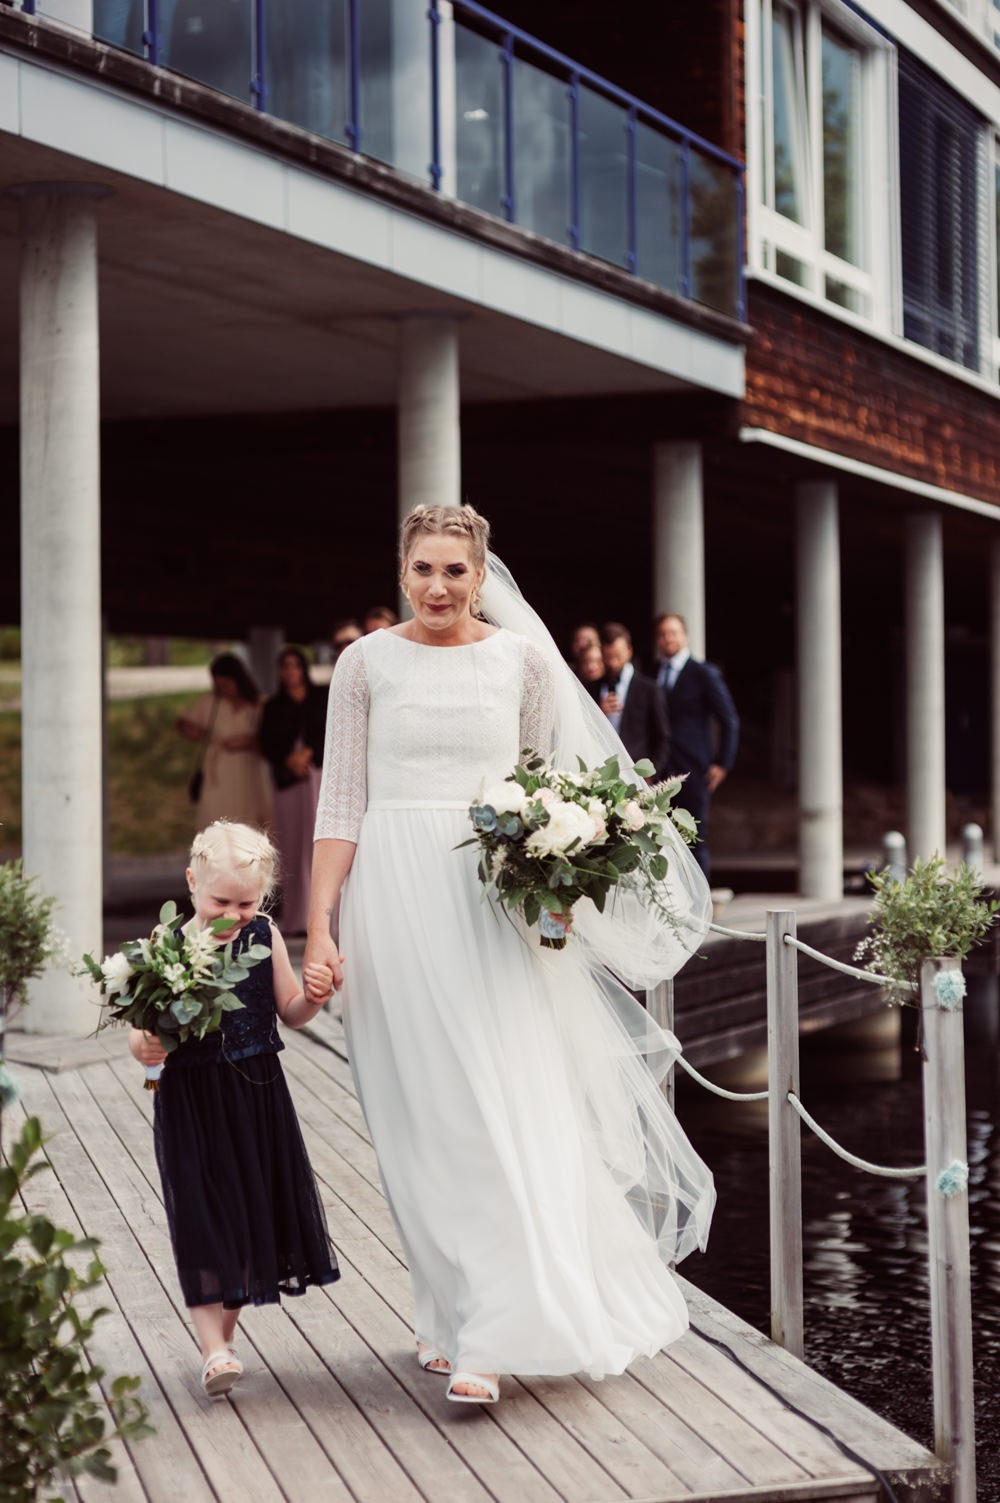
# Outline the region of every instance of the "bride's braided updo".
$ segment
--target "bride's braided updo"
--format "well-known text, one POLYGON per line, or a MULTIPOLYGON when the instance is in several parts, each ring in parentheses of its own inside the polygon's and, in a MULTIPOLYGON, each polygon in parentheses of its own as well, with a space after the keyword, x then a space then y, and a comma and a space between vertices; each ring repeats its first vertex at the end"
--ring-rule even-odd
POLYGON ((415 506, 403 520, 400 537, 400 561, 403 572, 418 538, 425 534, 443 534, 463 538, 469 545, 473 567, 480 570, 485 567, 491 528, 487 520, 471 506, 466 504, 461 506, 415 506))

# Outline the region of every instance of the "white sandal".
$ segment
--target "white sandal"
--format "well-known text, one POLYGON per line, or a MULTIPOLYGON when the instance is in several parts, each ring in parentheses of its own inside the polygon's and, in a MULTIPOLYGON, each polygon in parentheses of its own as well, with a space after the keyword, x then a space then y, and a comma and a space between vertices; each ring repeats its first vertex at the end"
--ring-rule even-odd
POLYGON ((499 1378, 493 1380, 482 1374, 456 1369, 451 1375, 446 1397, 451 1401, 460 1403, 483 1404, 493 1404, 498 1402, 500 1394, 499 1378), (480 1388, 485 1392, 479 1394, 457 1393, 454 1386, 459 1383, 480 1388))
POLYGON ((443 1353, 428 1345, 421 1350, 418 1347, 417 1360, 422 1370, 446 1377, 450 1377, 452 1369, 450 1359, 443 1353), (437 1367, 432 1365, 439 1362, 445 1363, 446 1367, 437 1367))
POLYGON ((202 1368, 201 1381, 204 1392, 211 1398, 221 1397, 228 1393, 243 1375, 243 1364, 232 1347, 227 1347, 212 1353, 206 1358, 202 1368))

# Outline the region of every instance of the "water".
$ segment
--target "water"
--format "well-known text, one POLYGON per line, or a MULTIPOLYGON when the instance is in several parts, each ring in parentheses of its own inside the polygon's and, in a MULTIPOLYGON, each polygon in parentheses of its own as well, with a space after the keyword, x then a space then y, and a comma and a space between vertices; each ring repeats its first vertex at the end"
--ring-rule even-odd
MULTIPOLYGON (((804 1129, 802 1144, 806 1360, 836 1384, 930 1449, 933 1439, 924 1181, 891 1181, 853 1170, 804 1129)), ((684 1081, 677 1106, 690 1137, 715 1172, 719 1200, 709 1253, 692 1255, 681 1270, 690 1280, 761 1330, 769 1330, 768 1174, 766 1105, 728 1104, 684 1081)), ((977 1500, 1000 1503, 1000 1078, 995 1040, 969 1046, 967 1081, 977 1453, 977 1500)), ((875 1163, 903 1167, 923 1162, 921 1088, 918 1062, 912 1049, 871 1052, 838 1049, 832 1035, 820 1034, 802 1042, 801 1097, 813 1116, 844 1146, 875 1163)))

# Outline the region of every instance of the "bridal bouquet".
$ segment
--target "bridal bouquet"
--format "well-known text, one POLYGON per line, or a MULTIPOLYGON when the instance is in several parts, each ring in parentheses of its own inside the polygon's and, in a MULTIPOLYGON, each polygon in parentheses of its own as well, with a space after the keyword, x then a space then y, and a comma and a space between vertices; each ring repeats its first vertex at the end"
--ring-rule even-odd
MULTIPOLYGON (((696 838, 696 822, 688 812, 671 805, 683 781, 680 777, 655 787, 639 787, 622 776, 617 758, 611 757, 602 766, 588 770, 581 761, 579 773, 553 770, 535 753, 526 748, 521 761, 503 781, 484 789, 468 813, 476 834, 462 846, 479 845, 478 878, 508 910, 521 912, 528 924, 540 924, 542 946, 559 949, 566 945, 569 912, 580 898, 589 897, 602 912, 609 893, 620 883, 638 891, 670 922, 672 917, 658 890, 669 868, 665 849, 671 828, 687 842, 696 838)), ((652 764, 640 761, 634 770, 643 777, 653 774, 652 764)))
MULTIPOLYGON (((232 919, 224 916, 201 929, 193 925, 183 933, 184 918, 171 900, 161 907, 158 923, 149 937, 125 942, 120 950, 99 963, 90 954, 83 956, 84 965, 79 974, 89 974, 100 990, 102 1011, 96 1032, 113 1023, 128 1024, 155 1034, 167 1054, 192 1037, 199 1039, 221 1027, 223 1014, 244 1007, 232 990, 247 977, 251 968, 272 953, 265 945, 253 944, 234 956, 232 942, 221 946, 216 935, 232 927, 232 919)), ((157 1089, 161 1065, 147 1067, 146 1089, 157 1089)))

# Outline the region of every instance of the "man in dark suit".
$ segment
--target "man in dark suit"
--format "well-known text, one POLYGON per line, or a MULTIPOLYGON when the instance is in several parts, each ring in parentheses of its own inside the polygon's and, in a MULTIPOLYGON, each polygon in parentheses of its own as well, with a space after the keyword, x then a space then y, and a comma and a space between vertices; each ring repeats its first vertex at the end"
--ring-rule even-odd
POLYGON ((668 774, 689 774, 675 802, 698 819, 700 839, 693 852, 706 875, 710 872, 706 840, 710 797, 725 778, 735 761, 739 732, 739 715, 718 667, 691 657, 685 620, 674 612, 660 615, 654 623, 655 641, 659 659, 656 682, 666 694, 671 734, 668 774))
POLYGON ((634 761, 647 758, 654 766, 656 779, 664 777, 669 755, 670 735, 665 697, 652 680, 637 672, 633 662, 633 643, 628 629, 619 622, 608 622, 601 630, 601 641, 606 676, 600 690, 600 703, 634 761))

